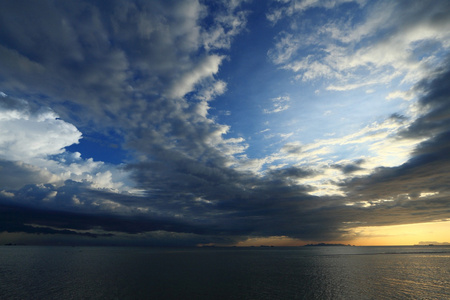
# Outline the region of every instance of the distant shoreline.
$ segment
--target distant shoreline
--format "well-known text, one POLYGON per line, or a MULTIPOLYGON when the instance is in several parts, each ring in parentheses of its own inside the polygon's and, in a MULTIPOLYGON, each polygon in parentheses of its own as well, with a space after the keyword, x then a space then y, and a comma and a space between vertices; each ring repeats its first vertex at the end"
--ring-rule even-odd
POLYGON ((352 247, 356 245, 344 244, 336 244, 322 243, 318 243, 316 244, 308 244, 303 246, 305 247, 309 247, 314 246, 312 247, 321 246, 319 247, 326 246, 348 246, 352 247))

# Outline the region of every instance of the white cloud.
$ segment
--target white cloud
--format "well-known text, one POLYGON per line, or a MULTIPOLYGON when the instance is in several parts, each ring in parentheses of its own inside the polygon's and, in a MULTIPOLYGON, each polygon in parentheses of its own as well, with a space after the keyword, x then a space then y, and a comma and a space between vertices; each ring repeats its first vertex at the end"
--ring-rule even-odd
POLYGON ((3 95, 3 105, 0 105, 0 158, 8 160, 14 160, 29 161, 33 158, 59 154, 64 152, 64 148, 78 142, 81 137, 81 134, 76 127, 62 120, 58 119, 58 115, 48 108, 33 109, 26 101, 13 99, 3 95))
POLYGON ((193 68, 189 70, 179 78, 169 90, 169 96, 173 98, 178 98, 182 97, 193 90, 195 85, 199 83, 200 81, 217 73, 220 65, 224 57, 216 55, 211 55, 206 57, 202 60, 193 68))
POLYGON ((283 64, 289 61, 292 57, 297 51, 300 47, 300 42, 298 39, 294 38, 293 34, 285 33, 287 32, 283 32, 278 35, 278 40, 275 45, 275 48, 269 50, 268 53, 269 58, 276 64, 283 64))
POLYGON ((318 7, 322 8, 331 9, 344 3, 356 2, 360 5, 364 5, 368 0, 276 0, 279 4, 275 7, 270 10, 270 12, 266 14, 266 18, 273 24, 277 23, 280 20, 284 17, 289 17, 297 13, 302 13, 307 10, 311 8, 318 7))
POLYGON ((310 8, 315 7, 324 7, 328 9, 334 8, 336 6, 344 3, 353 2, 362 2, 364 1, 348 0, 303 0, 297 1, 293 0, 294 9, 297 11, 303 11, 310 8))
POLYGON ((271 99, 272 103, 273 103, 271 108, 269 109, 265 109, 263 110, 265 114, 267 114, 278 113, 286 110, 291 106, 288 104, 290 101, 290 97, 288 96, 282 96, 274 98, 271 99))
MULTIPOLYGON (((270 52, 273 62, 281 67, 298 73, 296 78, 306 81, 322 78, 334 80, 327 88, 328 90, 345 91, 365 86, 377 84, 388 84, 397 78, 407 84, 414 83, 439 64, 441 51, 450 49, 450 19, 442 19, 435 21, 437 15, 446 9, 441 2, 434 6, 429 6, 424 2, 415 4, 407 7, 399 3, 375 2, 366 7, 367 15, 363 15, 363 21, 358 24, 350 24, 333 20, 323 24, 318 28, 309 28, 312 32, 310 36, 299 43, 299 34, 295 32, 281 32, 277 42, 270 52), (316 53, 307 55, 302 54, 309 47, 313 47, 316 53)), ((305 1, 295 5, 297 10, 302 10, 312 6, 332 7, 344 1, 305 1)))
POLYGON ((254 172, 260 172, 264 166, 275 163, 281 165, 296 165, 300 167, 306 167, 318 171, 316 175, 312 177, 299 179, 297 184, 315 187, 315 191, 310 193, 318 196, 327 195, 344 195, 338 183, 356 175, 360 176, 369 174, 379 167, 393 167, 401 165, 409 159, 412 151, 423 139, 398 139, 397 135, 411 124, 411 120, 393 118, 389 118, 382 122, 375 122, 353 133, 343 136, 316 140, 312 143, 304 144, 299 141, 292 141, 284 144, 278 152, 259 160, 246 160, 241 168, 249 167, 254 172), (358 169, 348 174, 337 169, 331 168, 332 165, 351 164, 350 157, 356 160, 361 159, 358 169))
POLYGON ((395 91, 390 93, 389 93, 387 97, 385 98, 388 100, 397 99, 395 98, 400 98, 406 100, 412 100, 414 97, 414 95, 412 91, 395 91))
POLYGON ((214 17, 214 24, 211 29, 202 32, 202 37, 203 45, 207 51, 208 50, 226 49, 230 47, 232 38, 241 32, 245 28, 247 12, 237 10, 245 1, 236 0, 225 2, 218 4, 224 6, 222 11, 214 17))
POLYGON ((225 82, 221 80, 216 80, 205 88, 199 91, 198 96, 198 98, 205 101, 209 101, 222 94, 226 91, 226 86, 227 86, 226 82, 225 82))
MULTIPOLYGON (((117 192, 128 190, 133 191, 132 183, 128 173, 124 171, 118 166, 109 165, 92 159, 83 159, 78 152, 72 153, 66 152, 65 147, 78 143, 81 138, 81 133, 75 126, 60 119, 56 113, 49 108, 35 106, 24 100, 12 98, 2 93, 0 107, 0 157, 1 161, 0 168, 0 176, 3 188, 16 189, 29 184, 45 184, 49 183, 59 185, 68 179, 80 182, 84 181, 89 182, 92 188, 101 189, 106 189, 117 192)), ((47 195, 47 200, 53 198, 47 195)))

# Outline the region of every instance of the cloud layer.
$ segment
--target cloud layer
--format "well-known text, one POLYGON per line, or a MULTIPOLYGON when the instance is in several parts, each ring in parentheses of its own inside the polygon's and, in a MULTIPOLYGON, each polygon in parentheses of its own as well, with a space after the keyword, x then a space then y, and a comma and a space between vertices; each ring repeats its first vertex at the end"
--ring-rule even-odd
MULTIPOLYGON (((391 92, 376 99, 387 102, 402 96, 403 111, 380 111, 381 119, 337 136, 319 137, 304 143, 295 132, 272 134, 280 138, 272 152, 253 155, 252 140, 241 136, 216 114, 215 101, 225 101, 235 87, 226 82, 233 74, 233 60, 244 48, 233 50, 234 40, 251 33, 247 26, 256 4, 237 1, 215 3, 192 1, 103 1, 93 2, 17 1, 0 3, 0 176, 0 231, 18 234, 64 236, 141 244, 191 245, 212 243, 234 244, 252 237, 286 237, 307 241, 340 241, 355 238, 354 227, 407 224, 445 220, 450 216, 448 197, 450 118, 449 96, 450 62, 448 58, 450 23, 448 2, 442 0, 430 5, 422 1, 406 2, 324 1, 280 1, 268 4, 267 14, 260 21, 274 32, 273 44, 263 51, 273 68, 287 72, 292 84, 321 82, 315 93, 339 93, 388 85, 391 92), (129 157, 120 164, 114 165, 66 149, 96 132, 120 144, 129 157), (307 17, 307 11, 313 8, 329 18, 307 17), (364 11, 359 20, 353 13, 364 11)), ((264 91, 274 89, 278 96, 259 99, 270 104, 263 108, 259 102, 253 120, 292 117, 293 122, 300 118, 292 110, 305 100, 281 89, 279 85, 261 86, 264 91)), ((334 111, 328 110, 321 115, 332 116, 334 111)))

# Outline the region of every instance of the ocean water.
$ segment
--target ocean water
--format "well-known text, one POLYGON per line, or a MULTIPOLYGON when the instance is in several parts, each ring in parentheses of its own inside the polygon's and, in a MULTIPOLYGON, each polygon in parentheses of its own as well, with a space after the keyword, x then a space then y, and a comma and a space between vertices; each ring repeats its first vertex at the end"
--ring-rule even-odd
POLYGON ((235 248, 164 249, 129 247, 0 246, 0 299, 359 299, 450 299, 450 247, 338 247, 260 248, 239 249, 235 248))

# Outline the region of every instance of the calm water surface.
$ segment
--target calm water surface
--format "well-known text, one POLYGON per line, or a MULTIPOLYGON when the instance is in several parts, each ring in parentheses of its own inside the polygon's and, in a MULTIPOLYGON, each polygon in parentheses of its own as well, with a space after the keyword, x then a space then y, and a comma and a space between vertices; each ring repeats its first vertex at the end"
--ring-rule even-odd
POLYGON ((105 247, 54 247, 32 246, 0 246, 0 299, 7 299, 359 299, 450 299, 450 247, 321 247, 226 249, 164 249, 105 247))

